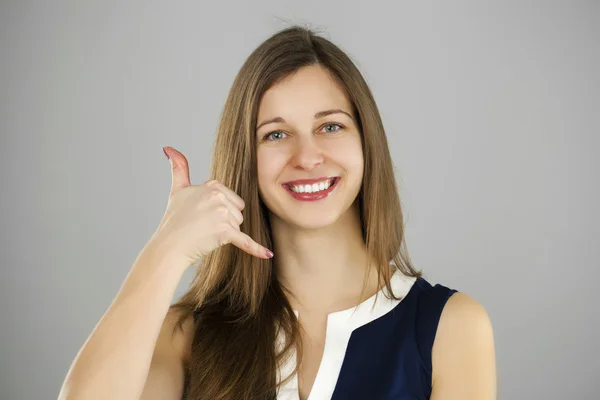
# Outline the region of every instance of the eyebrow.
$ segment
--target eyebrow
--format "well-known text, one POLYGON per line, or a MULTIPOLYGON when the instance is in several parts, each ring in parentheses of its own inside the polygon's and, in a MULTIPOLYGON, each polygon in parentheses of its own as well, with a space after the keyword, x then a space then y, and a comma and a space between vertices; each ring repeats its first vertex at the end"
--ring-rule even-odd
MULTIPOLYGON (((329 109, 331 110, 327 110, 318 112, 314 115, 314 119, 318 119, 332 114, 341 113, 346 115, 352 119, 353 121, 353 117, 347 112, 343 110, 339 109, 329 109)), ((274 123, 276 122, 283 123, 287 122, 282 118, 280 117, 276 117, 271 119, 264 121, 257 126, 256 130, 260 129, 263 126, 270 123, 274 123)))

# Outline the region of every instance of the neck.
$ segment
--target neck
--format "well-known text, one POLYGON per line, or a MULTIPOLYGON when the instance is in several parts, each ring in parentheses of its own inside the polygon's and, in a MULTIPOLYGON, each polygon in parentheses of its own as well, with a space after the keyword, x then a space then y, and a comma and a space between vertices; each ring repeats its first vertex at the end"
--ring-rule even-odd
POLYGON ((367 295, 373 295, 378 289, 377 275, 375 266, 368 264, 366 246, 363 240, 358 211, 354 205, 333 224, 319 229, 307 230, 292 226, 274 216, 271 217, 271 225, 274 241, 275 262, 279 278, 282 284, 292 292, 289 298, 292 308, 302 313, 329 313, 349 308, 357 305, 363 286, 367 268, 371 269, 367 286, 367 295))

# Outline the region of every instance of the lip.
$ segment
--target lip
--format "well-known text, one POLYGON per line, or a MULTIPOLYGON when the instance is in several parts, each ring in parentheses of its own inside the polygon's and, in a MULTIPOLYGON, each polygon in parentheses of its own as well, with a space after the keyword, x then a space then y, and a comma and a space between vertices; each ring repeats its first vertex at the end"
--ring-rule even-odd
POLYGON ((340 178, 336 176, 323 176, 325 177, 321 177, 312 179, 302 179, 286 182, 283 184, 284 186, 291 185, 313 184, 316 183, 334 178, 340 178))
POLYGON ((291 181, 283 184, 284 189, 295 199, 301 201, 315 201, 323 199, 329 196, 336 187, 341 178, 336 176, 327 178, 327 177, 315 179, 306 179, 291 181), (296 193, 291 190, 289 185, 311 184, 322 181, 328 179, 334 179, 334 181, 328 189, 314 193, 296 193))

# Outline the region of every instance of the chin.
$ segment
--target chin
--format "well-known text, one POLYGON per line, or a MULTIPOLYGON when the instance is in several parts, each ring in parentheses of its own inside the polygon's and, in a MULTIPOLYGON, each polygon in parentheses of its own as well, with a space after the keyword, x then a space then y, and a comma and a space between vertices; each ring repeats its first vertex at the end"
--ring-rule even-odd
POLYGON ((297 229, 302 230, 316 230, 326 228, 333 225, 338 221, 339 217, 337 214, 333 215, 320 216, 318 215, 307 216, 303 218, 301 213, 297 213, 299 214, 292 216, 287 214, 284 219, 280 217, 285 223, 297 229))
POLYGON ((279 225, 283 225, 300 230, 314 230, 323 229, 337 224, 342 222, 348 214, 352 212, 352 204, 341 204, 333 204, 326 208, 316 209, 309 204, 301 205, 296 204, 295 207, 285 206, 287 207, 275 207, 271 213, 271 219, 277 220, 279 225))

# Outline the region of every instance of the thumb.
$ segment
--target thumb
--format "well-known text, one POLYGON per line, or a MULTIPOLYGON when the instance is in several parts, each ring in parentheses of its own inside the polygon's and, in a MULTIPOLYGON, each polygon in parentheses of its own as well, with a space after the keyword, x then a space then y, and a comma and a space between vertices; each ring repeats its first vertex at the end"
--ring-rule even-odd
POLYGON ((188 161, 184 155, 172 147, 163 147, 163 151, 164 151, 171 164, 172 178, 171 195, 186 187, 191 186, 188 161))

